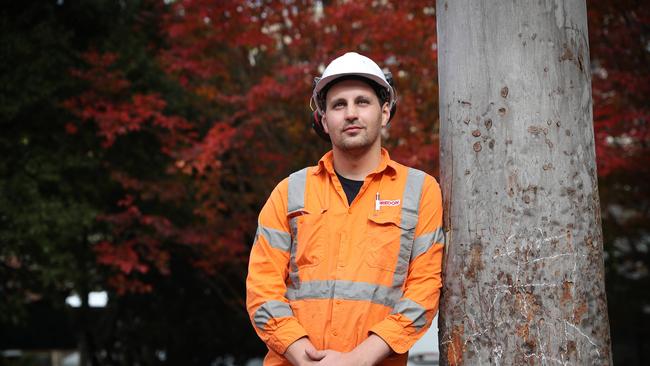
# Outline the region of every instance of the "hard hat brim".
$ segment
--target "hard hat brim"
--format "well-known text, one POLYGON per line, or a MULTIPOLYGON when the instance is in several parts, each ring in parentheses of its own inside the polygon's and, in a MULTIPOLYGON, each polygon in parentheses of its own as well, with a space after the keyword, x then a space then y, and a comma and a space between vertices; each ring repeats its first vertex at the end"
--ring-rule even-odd
POLYGON ((392 89, 386 80, 379 77, 373 74, 366 73, 352 72, 347 73, 342 73, 328 76, 319 80, 314 89, 314 94, 318 94, 324 88, 329 84, 342 77, 350 75, 358 76, 366 78, 371 80, 375 82, 381 86, 387 89, 392 89))
MULTIPOLYGON (((381 78, 373 74, 356 72, 351 72, 347 73, 341 73, 327 76, 319 80, 314 87, 313 92, 312 99, 314 102, 318 100, 318 95, 325 87, 334 82, 338 79, 347 76, 360 76, 375 82, 381 87, 386 88, 389 92, 389 98, 388 102, 390 107, 392 108, 396 101, 396 98, 394 88, 383 78, 381 78)), ((320 106, 316 103, 316 108, 320 110, 320 106)))

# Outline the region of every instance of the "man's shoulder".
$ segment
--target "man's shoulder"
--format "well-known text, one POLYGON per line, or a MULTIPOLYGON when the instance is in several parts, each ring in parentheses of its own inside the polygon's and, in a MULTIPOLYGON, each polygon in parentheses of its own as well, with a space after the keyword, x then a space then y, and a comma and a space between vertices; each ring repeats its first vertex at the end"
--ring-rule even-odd
POLYGON ((296 177, 304 175, 306 176, 307 173, 312 172, 314 171, 312 170, 318 167, 316 166, 308 166, 301 169, 295 171, 289 174, 285 179, 291 179, 292 177, 296 177))
POLYGON ((297 179, 302 179, 312 172, 313 174, 318 167, 319 166, 309 166, 296 170, 295 170, 282 180, 282 182, 297 179))
POLYGON ((432 182, 438 183, 437 179, 425 171, 409 166, 400 163, 396 161, 391 159, 390 163, 397 173, 398 176, 403 175, 401 176, 406 176, 410 174, 425 177, 425 182, 434 183, 432 182))
POLYGON ((312 173, 318 166, 308 166, 301 169, 295 171, 291 173, 287 176, 278 182, 275 188, 275 191, 287 192, 289 184, 294 184, 302 182, 303 185, 309 173, 312 173))

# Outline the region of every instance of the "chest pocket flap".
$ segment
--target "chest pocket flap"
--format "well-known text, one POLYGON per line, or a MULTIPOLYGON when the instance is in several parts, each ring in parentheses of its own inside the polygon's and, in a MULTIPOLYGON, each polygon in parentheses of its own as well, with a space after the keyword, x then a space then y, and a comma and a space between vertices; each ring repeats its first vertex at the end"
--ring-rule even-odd
POLYGON ((367 233, 367 252, 366 261, 369 266, 389 271, 394 271, 398 269, 397 262, 403 258, 409 258, 412 247, 415 227, 417 223, 417 216, 404 212, 385 212, 373 213, 368 216, 367 233))
POLYGON ((314 212, 304 209, 293 213, 289 216, 289 220, 292 232, 292 238, 291 259, 295 264, 299 268, 316 266, 323 260, 325 247, 324 243, 327 235, 327 227, 324 213, 318 211, 314 212))

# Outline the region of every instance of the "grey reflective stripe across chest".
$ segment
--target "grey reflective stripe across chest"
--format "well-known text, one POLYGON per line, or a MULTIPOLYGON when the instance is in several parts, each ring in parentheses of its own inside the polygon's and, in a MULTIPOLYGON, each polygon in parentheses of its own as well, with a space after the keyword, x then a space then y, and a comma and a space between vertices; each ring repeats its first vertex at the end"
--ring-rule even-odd
POLYGON ((409 168, 406 182, 402 196, 401 219, 400 227, 402 228, 400 236, 400 248, 393 281, 393 287, 400 288, 403 284, 408 270, 415 233, 415 227, 418 221, 420 200, 425 177, 425 173, 417 169, 409 168))
MULTIPOLYGON (((418 219, 420 200, 425 177, 425 173, 416 169, 408 168, 406 181, 402 195, 401 218, 400 248, 393 278, 392 291, 399 291, 405 280, 409 265, 414 238, 415 229, 418 219)), ((297 241, 297 219, 300 215, 295 213, 305 210, 305 201, 307 168, 290 175, 288 181, 287 215, 292 217, 289 222, 291 233, 290 265, 289 274, 292 284, 290 291, 293 295, 304 298, 311 298, 310 294, 302 294, 296 261, 297 241)), ((391 296, 392 299, 397 299, 401 296, 391 296)), ((332 296, 337 297, 333 291, 332 296)), ((312 294, 315 298, 317 294, 312 294)))
POLYGON ((288 214, 304 210, 305 204, 305 196, 306 184, 307 172, 308 168, 305 168, 301 170, 291 174, 288 179, 288 200, 287 204, 288 214))
MULTIPOLYGON (((293 173, 289 176, 288 181, 287 216, 304 210, 305 206, 305 196, 307 172, 308 168, 303 169, 293 173)), ((294 287, 299 286, 300 282, 296 261, 297 241, 297 220, 299 215, 293 215, 289 222, 291 233, 290 264, 289 275, 294 287)))

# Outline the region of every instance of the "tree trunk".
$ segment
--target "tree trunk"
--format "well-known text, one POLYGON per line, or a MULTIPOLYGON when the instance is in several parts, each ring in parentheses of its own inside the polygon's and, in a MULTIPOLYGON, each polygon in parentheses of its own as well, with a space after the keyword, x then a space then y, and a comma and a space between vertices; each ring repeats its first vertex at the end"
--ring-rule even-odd
POLYGON ((444 286, 440 309, 440 350, 442 365, 544 365, 548 364, 593 365, 612 364, 604 280, 602 238, 595 158, 586 6, 584 0, 561 1, 437 0, 441 137, 441 175, 447 235, 444 269, 444 286))

